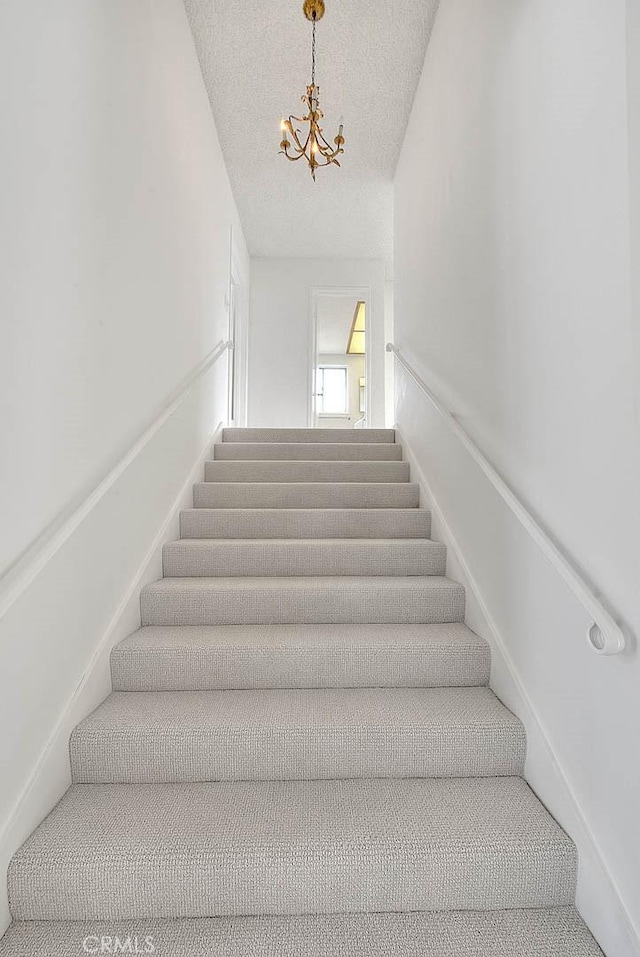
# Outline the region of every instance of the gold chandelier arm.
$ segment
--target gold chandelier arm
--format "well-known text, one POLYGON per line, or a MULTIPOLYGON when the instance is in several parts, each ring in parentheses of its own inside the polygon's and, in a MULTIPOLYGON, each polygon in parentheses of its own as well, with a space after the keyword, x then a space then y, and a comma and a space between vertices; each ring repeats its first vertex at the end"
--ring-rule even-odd
MULTIPOLYGON (((344 150, 341 143, 334 147, 328 142, 320 129, 315 139, 321 143, 319 153, 328 160, 327 164, 318 164, 321 165, 327 165, 331 162, 335 162, 335 157, 344 153, 344 150)), ((341 165, 338 162, 337 165, 341 165)))
POLYGON ((334 161, 334 158, 339 155, 344 153, 341 143, 334 148, 322 137, 316 139, 321 139, 324 146, 320 145, 319 149, 315 156, 321 156, 327 160, 327 164, 318 164, 321 165, 326 165, 330 162, 334 161))
POLYGON ((304 152, 304 149, 302 145, 301 145, 297 135, 293 131, 292 133, 292 138, 294 142, 295 146, 295 148, 300 152, 304 152))
POLYGON ((281 149, 280 153, 284 154, 289 161, 293 162, 297 161, 306 155, 301 152, 296 156, 292 156, 287 152, 281 149))
POLYGON ((310 148, 310 144, 312 133, 312 127, 310 127, 306 138, 303 147, 303 151, 305 152, 310 148))
POLYGON ((320 141, 329 151, 332 151, 332 147, 325 138, 321 127, 317 126, 317 132, 316 139, 320 141))
POLYGON ((279 152, 284 154, 290 161, 295 161, 306 155, 304 149, 299 144, 296 137, 296 144, 292 147, 290 141, 284 139, 281 145, 283 147, 279 152), (290 155, 289 150, 291 147, 297 155, 290 155))
POLYGON ((290 117, 287 131, 291 136, 294 141, 296 149, 303 153, 305 152, 308 145, 311 132, 311 130, 307 136, 304 145, 301 144, 299 137, 300 130, 295 129, 291 121, 293 119, 299 122, 303 122, 300 118, 294 117, 290 117))
POLYGON ((319 167, 324 167, 330 165, 334 165, 341 166, 340 162, 335 158, 336 154, 329 155, 317 153, 316 157, 321 155, 326 162, 318 162, 316 159, 316 165, 319 167))
MULTIPOLYGON (((324 167, 333 164, 340 166, 340 164, 335 157, 345 152, 339 148, 332 151, 326 152, 320 148, 313 156, 316 167, 324 167), (319 159, 325 160, 321 163, 319 159)), ((304 148, 296 146, 297 155, 293 156, 288 153, 288 148, 278 151, 284 155, 291 161, 296 161, 304 156, 309 162, 311 153, 304 148)))

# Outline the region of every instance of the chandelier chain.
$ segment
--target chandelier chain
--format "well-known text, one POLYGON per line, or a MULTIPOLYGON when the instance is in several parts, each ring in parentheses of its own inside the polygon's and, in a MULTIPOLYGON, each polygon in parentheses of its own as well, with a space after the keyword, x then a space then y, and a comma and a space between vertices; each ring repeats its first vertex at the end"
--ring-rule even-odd
POLYGON ((315 67, 316 45, 316 18, 314 14, 312 25, 312 74, 311 79, 312 85, 315 85, 315 67))

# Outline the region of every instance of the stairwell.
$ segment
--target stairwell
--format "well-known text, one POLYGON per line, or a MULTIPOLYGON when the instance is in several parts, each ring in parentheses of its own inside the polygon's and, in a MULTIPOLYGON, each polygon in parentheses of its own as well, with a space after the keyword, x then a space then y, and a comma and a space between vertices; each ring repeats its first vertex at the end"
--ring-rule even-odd
POLYGON ((430 539, 430 521, 392 431, 226 429, 188 510, 181 514, 181 539, 164 546, 164 578, 142 590, 141 628, 112 651, 113 694, 75 729, 70 744, 73 785, 15 856, 8 874, 13 924, 0 943, 0 957, 65 957, 85 953, 150 953, 180 957, 352 957, 360 955, 454 957, 594 957, 601 952, 575 910, 576 848, 522 779, 526 742, 522 724, 488 688, 490 658, 487 644, 464 625, 464 589, 446 577, 446 549, 430 539))

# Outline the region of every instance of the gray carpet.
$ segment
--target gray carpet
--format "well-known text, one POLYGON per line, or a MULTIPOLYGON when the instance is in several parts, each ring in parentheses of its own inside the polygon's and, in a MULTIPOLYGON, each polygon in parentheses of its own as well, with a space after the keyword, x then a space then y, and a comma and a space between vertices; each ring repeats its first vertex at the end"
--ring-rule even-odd
POLYGON ((444 575, 446 567, 446 549, 442 544, 425 539, 358 540, 321 538, 298 540, 229 540, 215 541, 200 539, 183 540, 165 544, 163 551, 163 574, 167 577, 202 577, 267 576, 271 577, 328 576, 413 576, 444 575))
POLYGON ((213 460, 205 463, 205 482, 274 483, 300 483, 304 482, 317 483, 329 482, 350 483, 386 483, 407 482, 409 477, 409 466, 407 462, 399 461, 301 461, 273 460, 255 461, 213 460))
POLYGON ((260 917, 92 922, 36 922, 15 924, 0 946, 1 957, 79 957, 86 939, 88 948, 96 946, 103 936, 114 948, 116 936, 125 947, 129 941, 144 948, 149 937, 159 957, 334 957, 577 957, 601 957, 601 952, 573 907, 551 909, 474 912, 407 913, 403 914, 318 915, 297 917, 260 917))
POLYGON ((186 539, 319 539, 323 538, 338 539, 390 539, 429 538, 431 529, 430 513, 423 509, 414 508, 402 509, 371 508, 313 509, 244 508, 240 509, 225 508, 211 509, 185 509, 181 514, 181 538, 186 539))
POLYGON ((351 444, 376 443, 395 443, 395 433, 393 429, 364 429, 360 430, 338 429, 303 429, 225 428, 222 434, 222 442, 257 443, 310 443, 316 445, 320 443, 347 443, 351 444))
POLYGON ((288 442, 278 443, 222 442, 214 447, 214 460, 272 460, 276 459, 312 461, 316 460, 329 461, 345 461, 360 460, 381 461, 402 460, 402 445, 391 443, 330 443, 326 442, 317 444, 288 442))
POLYGON ((465 597, 463 587, 444 577, 364 577, 330 577, 176 578, 162 580, 144 587, 141 593, 141 616, 143 625, 188 625, 293 623, 308 624, 349 623, 441 623, 459 621, 464 617, 465 597))
POLYGON ((545 907, 569 905, 574 897, 577 861, 574 846, 519 776, 514 777, 188 783, 183 784, 76 784, 12 860, 9 872, 9 896, 16 919, 98 919, 136 917, 193 917, 235 915, 545 907))
POLYGON ((112 650, 113 694, 71 734, 72 787, 11 860, 8 878, 13 925, 0 943, 0 957, 59 957, 94 952, 152 952, 180 957, 523 957, 596 957, 600 951, 575 909, 576 848, 522 779, 526 745, 523 724, 489 691, 489 647, 464 624, 465 590, 446 576, 446 549, 429 539, 431 523, 392 430, 226 430, 180 523, 182 539, 164 547, 164 578, 142 589, 140 629, 112 650))
POLYGON ((521 774, 523 769, 525 742, 522 725, 487 688, 340 689, 201 691, 127 693, 115 692, 74 731, 71 741, 72 778, 77 782, 136 782, 399 777, 449 777, 521 774))
POLYGON ((451 687, 485 685, 489 678, 490 656, 487 644, 460 622, 433 625, 363 624, 231 625, 190 627, 144 626, 113 649, 111 659, 113 690, 131 691, 330 687, 337 688, 372 687, 451 687))
POLYGON ((196 508, 352 508, 410 508, 419 506, 419 486, 413 483, 363 482, 309 482, 289 482, 197 483, 194 487, 194 504, 196 508))

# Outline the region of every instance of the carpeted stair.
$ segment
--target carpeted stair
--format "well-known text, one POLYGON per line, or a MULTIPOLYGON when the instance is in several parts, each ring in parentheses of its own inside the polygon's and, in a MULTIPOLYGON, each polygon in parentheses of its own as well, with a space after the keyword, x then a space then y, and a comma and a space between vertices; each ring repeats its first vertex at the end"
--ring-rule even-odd
POLYGON ((526 745, 522 724, 489 690, 489 648, 464 625, 464 588, 447 578, 445 548, 429 539, 430 523, 392 430, 226 430, 194 492, 194 507, 181 514, 181 540, 164 546, 164 579, 142 589, 141 628, 112 651, 112 695, 73 731, 70 747, 73 786, 10 862, 9 893, 14 923, 0 943, 0 957, 62 957, 89 952, 154 953, 176 957, 486 957, 595 957, 601 953, 575 909, 576 849, 522 778, 526 745))

